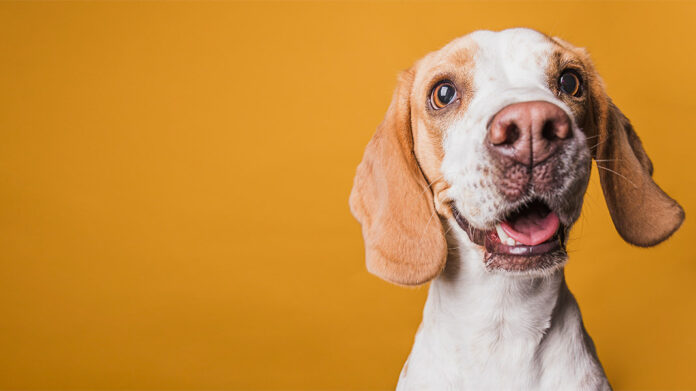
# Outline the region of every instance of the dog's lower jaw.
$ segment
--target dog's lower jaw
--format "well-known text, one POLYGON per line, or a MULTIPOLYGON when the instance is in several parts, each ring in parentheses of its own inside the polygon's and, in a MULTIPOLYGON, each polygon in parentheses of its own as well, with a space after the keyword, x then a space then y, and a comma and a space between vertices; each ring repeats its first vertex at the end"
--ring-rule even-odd
POLYGON ((397 391, 425 390, 611 390, 596 354, 592 341, 585 331, 577 303, 565 284, 564 269, 560 268, 545 276, 528 276, 487 271, 483 265, 481 248, 465 240, 459 240, 458 251, 451 254, 446 268, 440 276, 431 283, 421 325, 416 335, 414 346, 400 376, 397 391))

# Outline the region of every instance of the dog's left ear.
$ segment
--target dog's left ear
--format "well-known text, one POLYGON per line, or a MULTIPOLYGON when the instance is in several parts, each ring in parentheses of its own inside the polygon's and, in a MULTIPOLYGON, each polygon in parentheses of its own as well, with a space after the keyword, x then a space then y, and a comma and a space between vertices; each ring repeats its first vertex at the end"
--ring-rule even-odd
POLYGON ((435 277, 444 267, 447 255, 447 245, 442 224, 435 210, 432 192, 415 157, 411 120, 410 98, 414 76, 412 71, 405 71, 400 74, 398 84, 385 117, 365 150, 362 162, 358 166, 350 199, 351 211, 361 224, 365 243, 367 269, 372 273, 390 282, 403 285, 416 285, 424 283, 435 277))
POLYGON ((630 122, 614 104, 607 95, 599 77, 594 72, 595 80, 591 80, 590 84, 594 123, 594 132, 588 132, 589 145, 596 144, 596 148, 592 151, 597 163, 602 189, 615 227, 624 240, 631 244, 643 247, 655 246, 673 234, 683 222, 685 215, 680 205, 663 191, 652 179, 653 166, 630 122))

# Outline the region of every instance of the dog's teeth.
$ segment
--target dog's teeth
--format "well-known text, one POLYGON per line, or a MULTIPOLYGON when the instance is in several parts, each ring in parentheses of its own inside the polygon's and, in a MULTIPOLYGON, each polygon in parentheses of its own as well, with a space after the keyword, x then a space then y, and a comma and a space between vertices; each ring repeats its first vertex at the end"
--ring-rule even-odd
POLYGON ((508 237, 508 236, 504 231, 499 223, 495 225, 495 228, 499 238, 500 238, 501 242, 505 243, 504 242, 508 237))
POLYGON ((515 241, 515 240, 510 237, 505 233, 500 224, 496 224, 495 228, 499 238, 500 238, 501 243, 502 243, 508 246, 513 246, 518 245, 521 243, 515 241))

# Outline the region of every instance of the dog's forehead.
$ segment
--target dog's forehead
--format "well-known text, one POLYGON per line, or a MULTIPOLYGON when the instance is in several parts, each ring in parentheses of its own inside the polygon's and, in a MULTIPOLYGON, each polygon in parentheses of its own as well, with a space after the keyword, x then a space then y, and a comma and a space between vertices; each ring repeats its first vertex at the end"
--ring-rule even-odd
POLYGON ((480 88, 490 84, 503 82, 509 86, 536 84, 545 84, 547 71, 554 49, 554 44, 548 37, 534 30, 518 28, 498 32, 484 31, 478 31, 471 34, 467 37, 475 43, 477 50, 473 53, 474 77, 475 87, 480 88))
POLYGON ((562 48, 557 43, 547 36, 534 30, 523 28, 516 28, 497 32, 484 30, 476 31, 452 41, 440 50, 431 53, 419 62, 421 72, 420 79, 424 81, 441 69, 462 71, 477 80, 476 87, 481 87, 487 81, 505 81, 515 84, 524 83, 543 76, 549 65, 555 51, 562 48))

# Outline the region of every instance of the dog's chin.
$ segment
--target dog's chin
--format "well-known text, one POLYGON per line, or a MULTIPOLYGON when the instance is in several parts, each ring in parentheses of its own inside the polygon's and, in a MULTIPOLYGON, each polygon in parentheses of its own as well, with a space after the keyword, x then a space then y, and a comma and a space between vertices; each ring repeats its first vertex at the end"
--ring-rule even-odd
MULTIPOLYGON (((544 275, 563 266, 567 259, 567 253, 565 248, 567 229, 564 225, 559 223, 555 231, 548 233, 539 240, 526 240, 527 244, 518 242, 508 236, 505 232, 495 228, 488 230, 483 230, 473 227, 461 214, 453 204, 452 211, 456 221, 461 229, 465 231, 472 242, 483 248, 485 266, 488 270, 529 275, 544 275), (500 234, 504 236, 502 240, 500 234)), ((517 213, 523 213, 526 206, 522 206, 517 213)))

